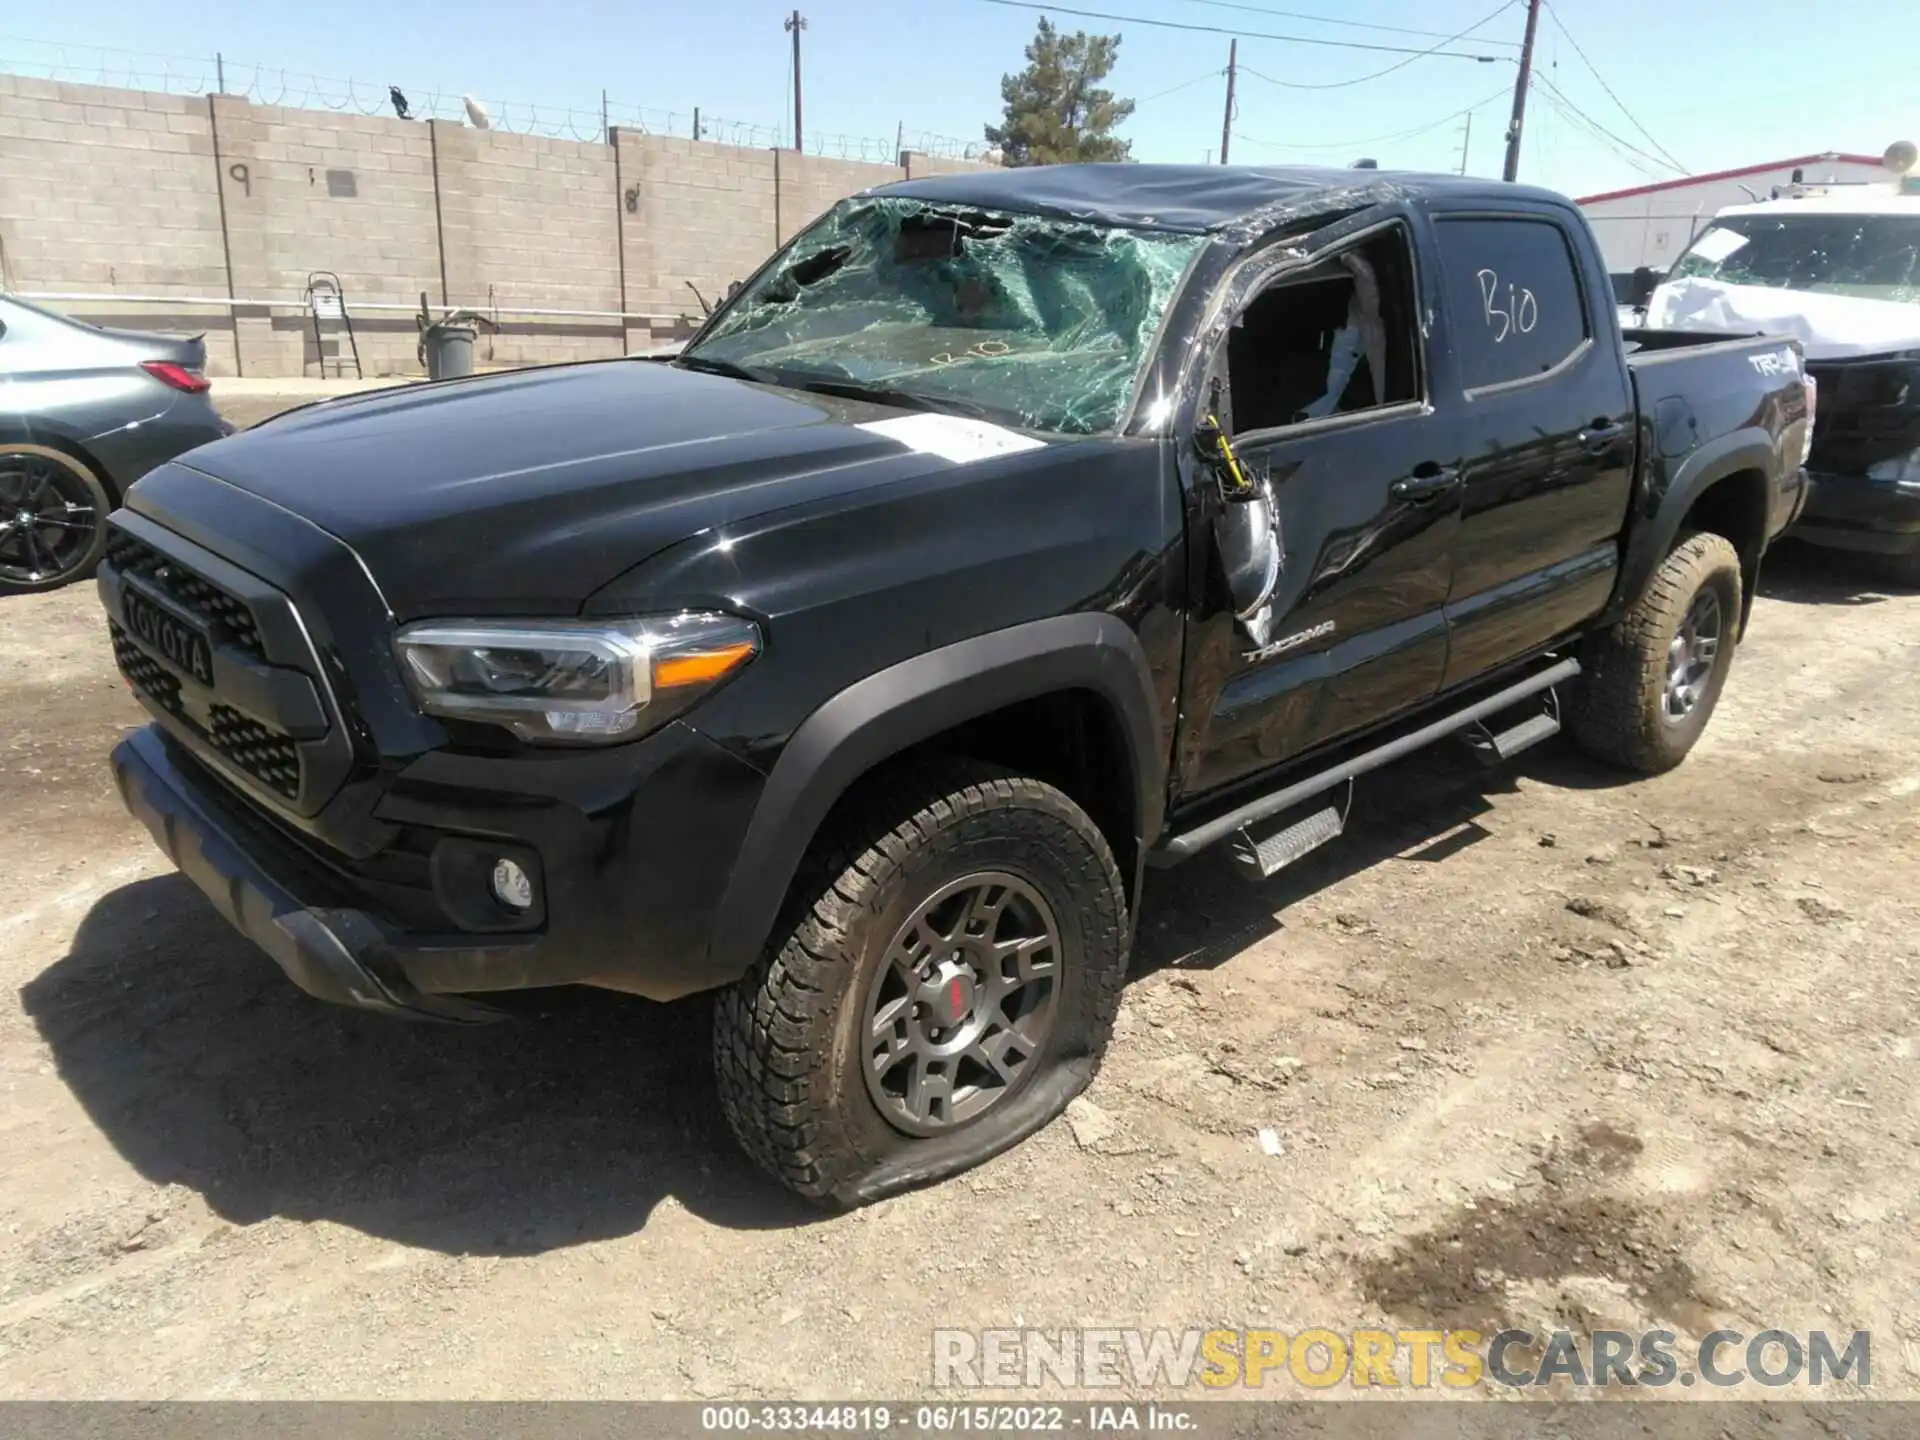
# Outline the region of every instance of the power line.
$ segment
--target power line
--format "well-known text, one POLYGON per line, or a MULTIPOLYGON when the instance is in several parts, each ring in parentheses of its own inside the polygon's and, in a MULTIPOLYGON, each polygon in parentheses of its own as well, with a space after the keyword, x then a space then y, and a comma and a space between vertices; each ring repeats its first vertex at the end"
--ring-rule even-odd
POLYGON ((1535 79, 1564 112, 1610 143, 1618 150, 1636 156, 1658 168, 1674 170, 1684 175, 1687 171, 1677 164, 1640 148, 1611 131, 1581 109, 1545 76, 1536 75, 1535 79))
POLYGON ((1134 101, 1136 107, 1153 102, 1200 84, 1217 79, 1226 72, 1221 69, 1214 69, 1193 78, 1152 94, 1139 98, 1134 101))
MULTIPOLYGON (((1420 51, 1395 50, 1410 57, 1368 74, 1335 82, 1315 83, 1278 80, 1250 67, 1244 67, 1248 73, 1270 84, 1281 88, 1316 91, 1344 88, 1378 79, 1409 66, 1419 59, 1441 54, 1457 56, 1459 52, 1444 51, 1442 47, 1460 40, 1510 10, 1520 0, 1507 0, 1497 9, 1465 29, 1442 40, 1434 46, 1420 51)), ((1472 56, 1484 64, 1510 57, 1472 56)))
POLYGON ((1568 41, 1577 55, 1600 86, 1628 120, 1666 161, 1683 174, 1690 173, 1638 120, 1609 85, 1561 18, 1556 7, 1548 1, 1546 7, 1556 27, 1568 41))
POLYGON ((1578 131, 1610 150, 1622 161, 1639 174, 1651 180, 1667 179, 1671 168, 1647 153, 1629 145, 1576 107, 1557 90, 1549 86, 1544 88, 1542 97, 1551 108, 1578 131))
MULTIPOLYGON (((978 3, 1049 14, 1067 15, 1170 30, 1342 49, 1406 55, 1418 58, 1434 55, 1491 63, 1508 57, 1442 50, 1437 46, 1418 50, 1403 46, 1282 34, 1121 14, 1105 11, 1042 3, 1037 0, 973 0, 978 3)), ((1518 0, 1509 0, 1502 12, 1518 0)))
MULTIPOLYGON (((1186 2, 1221 9, 1281 18, 1302 20, 1333 26, 1341 26, 1380 32, 1434 38, 1442 36, 1444 32, 1348 19, 1324 15, 1239 3, 1234 0, 1186 0, 1186 2)), ((1484 43, 1506 45, 1518 49, 1518 42, 1490 41, 1484 43)))
POLYGON ((1235 138, 1266 148, 1282 150, 1346 150, 1414 138, 1445 126, 1507 95, 1507 87, 1503 87, 1468 106, 1432 121, 1413 128, 1392 133, 1335 142, 1287 143, 1267 141, 1235 131, 1235 138))

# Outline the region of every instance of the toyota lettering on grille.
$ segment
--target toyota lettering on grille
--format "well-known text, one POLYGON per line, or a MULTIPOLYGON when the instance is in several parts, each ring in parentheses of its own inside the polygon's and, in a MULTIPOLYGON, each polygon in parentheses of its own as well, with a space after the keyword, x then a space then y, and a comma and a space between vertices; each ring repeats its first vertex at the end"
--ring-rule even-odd
POLYGON ((161 607, 129 585, 123 592, 123 608, 128 630, 151 651, 177 671, 209 688, 214 684, 210 638, 203 629, 161 607))

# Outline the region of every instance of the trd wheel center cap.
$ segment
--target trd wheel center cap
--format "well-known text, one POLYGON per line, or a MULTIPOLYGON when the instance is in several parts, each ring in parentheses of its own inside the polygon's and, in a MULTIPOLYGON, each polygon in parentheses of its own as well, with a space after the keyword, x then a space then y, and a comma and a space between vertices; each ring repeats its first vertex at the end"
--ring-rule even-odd
POLYGON ((976 982, 970 967, 956 959, 950 959, 941 963, 921 986, 917 997, 927 1021, 934 1028, 941 1030, 952 1029, 972 1011, 976 990, 976 982))

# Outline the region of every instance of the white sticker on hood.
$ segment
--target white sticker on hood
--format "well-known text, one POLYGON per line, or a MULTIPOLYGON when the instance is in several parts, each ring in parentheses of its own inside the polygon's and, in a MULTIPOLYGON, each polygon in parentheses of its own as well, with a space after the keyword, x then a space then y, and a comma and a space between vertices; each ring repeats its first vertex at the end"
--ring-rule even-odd
POLYGON ((929 413, 861 424, 857 428, 894 440, 919 453, 933 454, 954 463, 962 464, 1045 446, 1042 441, 996 425, 974 419, 929 413))

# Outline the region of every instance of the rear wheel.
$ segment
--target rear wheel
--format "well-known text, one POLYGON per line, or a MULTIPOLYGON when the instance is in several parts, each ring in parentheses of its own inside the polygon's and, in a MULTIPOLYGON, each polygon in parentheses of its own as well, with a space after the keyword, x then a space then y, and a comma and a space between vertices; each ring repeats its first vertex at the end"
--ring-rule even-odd
POLYGON ((1737 552, 1725 537, 1703 532, 1686 537, 1662 562, 1638 600, 1618 624, 1590 638, 1580 653, 1584 669, 1570 695, 1569 730, 1577 745, 1597 757, 1642 773, 1658 773, 1680 764, 1704 730, 1730 669, 1742 603, 1742 582, 1737 552))
POLYGON ((91 573, 104 552, 106 541, 105 519, 113 502, 104 484, 85 464, 61 451, 37 445, 0 444, 0 594, 51 590, 91 573))
POLYGON ((1014 1145, 1051 1120, 1091 1079, 1111 1031, 1127 960, 1126 897, 1106 839, 1078 804, 1052 786, 984 764, 955 759, 901 771, 874 784, 808 858, 788 921, 760 964, 716 1001, 714 1039, 719 1092, 730 1126, 749 1156, 789 1188, 827 1204, 854 1205, 960 1172, 1014 1145))

